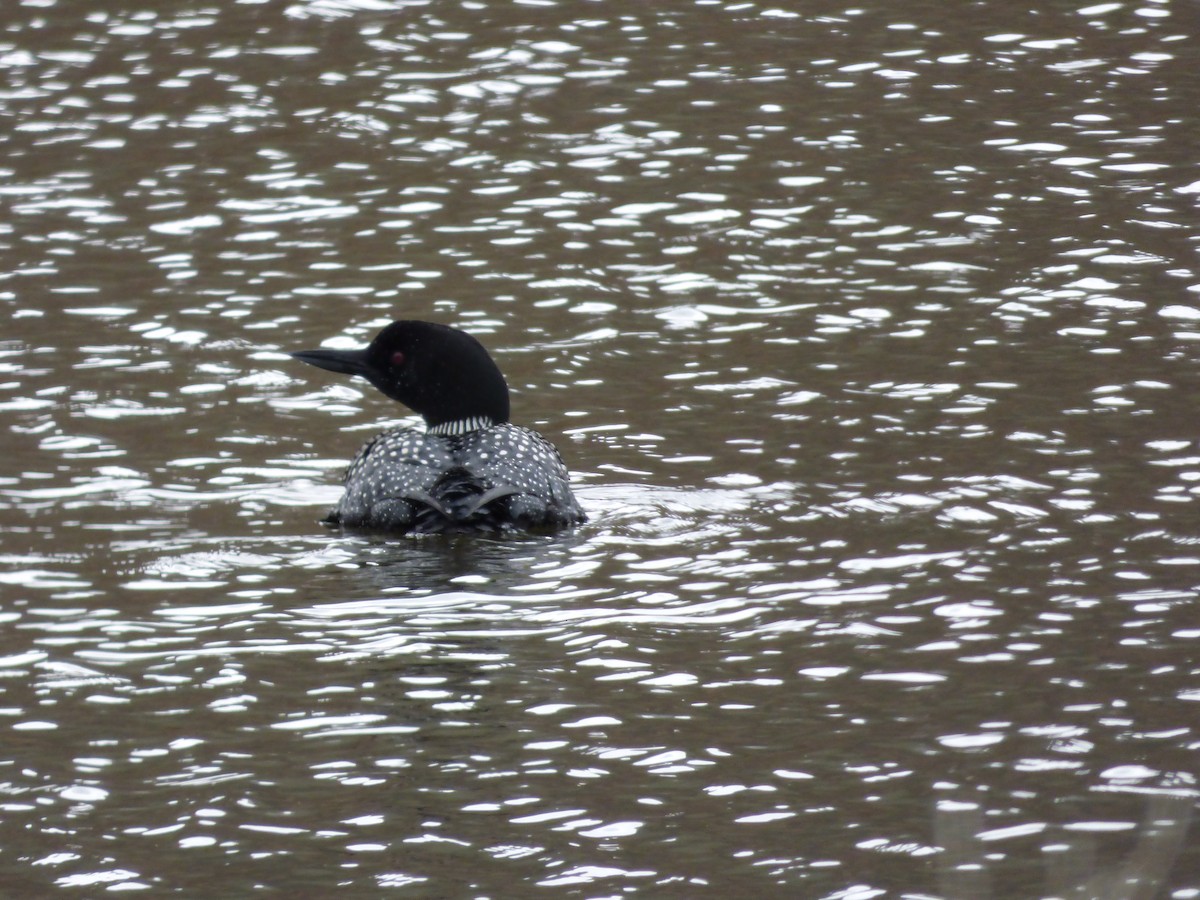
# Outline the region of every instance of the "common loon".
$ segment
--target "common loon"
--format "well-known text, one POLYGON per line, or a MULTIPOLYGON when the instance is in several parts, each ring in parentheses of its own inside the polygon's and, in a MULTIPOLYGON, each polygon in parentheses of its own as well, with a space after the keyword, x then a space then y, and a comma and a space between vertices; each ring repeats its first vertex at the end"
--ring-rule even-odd
POLYGON ((362 376, 389 397, 424 417, 425 431, 401 427, 382 432, 362 447, 346 471, 344 496, 324 521, 330 525, 397 532, 442 533, 559 530, 587 520, 570 488, 568 470, 555 446, 535 431, 509 423, 509 391, 501 371, 478 340, 462 330, 431 322, 400 320, 389 325, 363 350, 315 350, 292 353, 294 358, 333 372, 362 376))

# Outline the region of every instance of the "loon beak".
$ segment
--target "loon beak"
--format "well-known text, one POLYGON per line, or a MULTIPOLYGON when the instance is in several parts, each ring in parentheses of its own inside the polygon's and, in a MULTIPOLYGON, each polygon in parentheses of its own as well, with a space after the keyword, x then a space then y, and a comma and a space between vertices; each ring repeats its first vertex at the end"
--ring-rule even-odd
POLYGON ((294 358, 323 369, 343 374, 370 377, 370 369, 367 359, 366 350, 323 350, 315 350, 294 352, 290 355, 294 358))

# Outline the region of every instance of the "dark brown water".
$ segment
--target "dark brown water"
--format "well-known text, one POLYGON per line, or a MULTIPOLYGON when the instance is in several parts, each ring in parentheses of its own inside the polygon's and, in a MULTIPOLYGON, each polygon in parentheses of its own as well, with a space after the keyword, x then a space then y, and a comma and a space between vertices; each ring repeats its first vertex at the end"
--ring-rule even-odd
POLYGON ((1200 826, 1191 821, 1200 769, 1200 529, 1197 17, 1185 2, 890 4, 691 2, 11 2, 0 7, 0 436, 0 895, 89 897, 137 889, 188 896, 509 897, 1200 897, 1200 826), (560 538, 384 540, 332 534, 317 525, 356 446, 405 412, 359 383, 340 383, 284 355, 331 339, 360 344, 393 317, 430 318, 468 328, 493 349, 514 390, 514 416, 560 444, 592 521, 560 538))

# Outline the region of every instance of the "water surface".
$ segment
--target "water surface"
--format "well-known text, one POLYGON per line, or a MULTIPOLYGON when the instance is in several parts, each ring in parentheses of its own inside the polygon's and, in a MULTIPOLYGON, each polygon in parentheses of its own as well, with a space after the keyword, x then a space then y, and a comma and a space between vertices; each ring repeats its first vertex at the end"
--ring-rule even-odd
POLYGON ((1196 355, 1200 329, 1193 17, 1178 3, 1012 6, 1000 3, 774 7, 746 3, 198 2, 88 4, 26 0, 0 10, 0 247, 0 428, 7 463, 0 473, 0 885, 15 896, 98 895, 138 889, 202 897, 333 890, 348 896, 949 897, 1200 896, 1195 830, 1198 669, 1196 355), (329 342, 355 345, 398 316, 464 326, 491 348, 512 385, 514 420, 545 432, 568 458, 590 523, 560 537, 390 539, 326 531, 316 521, 337 498, 340 469, 364 440, 407 413, 368 388, 304 368, 285 354, 329 342))

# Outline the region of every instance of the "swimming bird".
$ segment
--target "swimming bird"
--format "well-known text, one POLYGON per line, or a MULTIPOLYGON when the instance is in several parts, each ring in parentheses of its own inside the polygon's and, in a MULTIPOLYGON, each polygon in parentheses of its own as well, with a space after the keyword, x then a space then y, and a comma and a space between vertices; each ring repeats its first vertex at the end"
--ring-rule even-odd
POLYGON ((410 408, 424 419, 425 430, 401 427, 382 432, 362 447, 345 473, 345 493, 323 522, 330 525, 395 532, 428 533, 555 531, 587 520, 569 485, 569 473, 556 446, 535 431, 510 423, 509 389, 502 373, 481 342, 466 332, 443 324, 403 319, 386 326, 364 350, 314 350, 291 353, 294 358, 329 371, 364 377, 384 394, 410 408))

